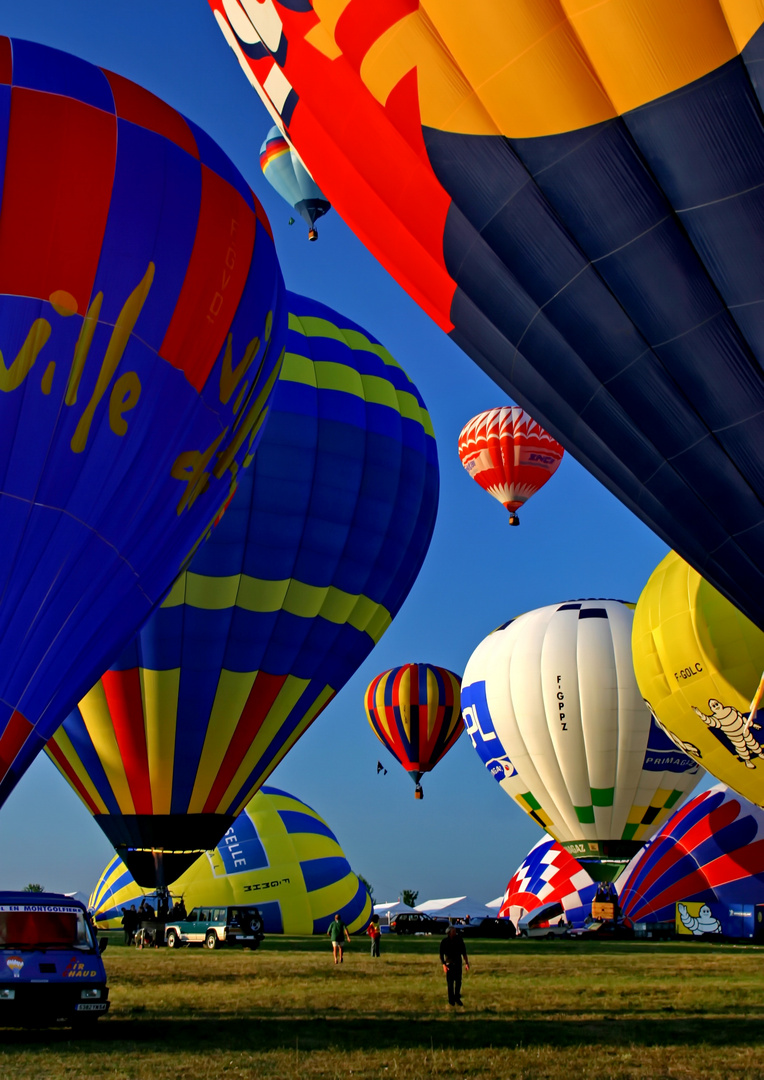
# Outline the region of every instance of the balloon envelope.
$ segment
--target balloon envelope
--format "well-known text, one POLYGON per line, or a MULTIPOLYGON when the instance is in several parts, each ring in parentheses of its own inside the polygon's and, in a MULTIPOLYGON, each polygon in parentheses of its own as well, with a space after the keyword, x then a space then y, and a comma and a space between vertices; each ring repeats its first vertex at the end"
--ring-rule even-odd
POLYGON ((463 429, 459 437, 458 452, 463 466, 476 482, 510 511, 510 523, 517 524, 516 511, 552 477, 560 463, 565 450, 522 409, 513 406, 493 409, 475 416, 463 429))
POLYGON ((444 668, 423 664, 407 664, 379 674, 368 686, 365 697, 366 713, 370 726, 379 739, 415 781, 417 797, 422 797, 419 781, 424 773, 430 771, 455 743, 462 732, 459 697, 460 679, 456 674, 444 668))
POLYGON ((643 696, 678 744, 715 776, 759 805, 764 805, 764 723, 760 717, 750 718, 750 710, 764 667, 764 634, 675 553, 669 553, 653 572, 636 606, 633 633, 633 656, 637 680, 643 696))
POLYGON ((738 904, 761 904, 764 893, 764 812, 723 785, 718 785, 695 797, 679 809, 631 864, 620 883, 621 910, 631 922, 650 921, 674 921, 676 902, 738 904))
POLYGON ((287 325, 281 277, 266 217, 241 175, 214 142, 190 121, 138 86, 70 55, 29 42, 0 38, 0 607, 0 805, 48 738, 163 597, 193 547, 235 488, 239 470, 256 446, 279 365, 287 325))
POLYGON ((523 614, 484 639, 469 659, 463 678, 461 699, 464 723, 479 757, 508 794, 595 877, 613 877, 669 815, 671 809, 698 781, 702 772, 696 762, 678 750, 654 722, 637 688, 631 657, 632 606, 619 601, 597 599, 551 605, 523 614))
POLYGON ((306 169, 295 150, 287 141, 278 127, 274 126, 269 132, 260 149, 260 163, 263 174, 277 193, 300 214, 309 227, 309 239, 314 240, 318 237, 314 227, 316 220, 327 213, 331 207, 306 169))
POLYGON ((517 926, 519 919, 525 914, 549 903, 559 903, 564 909, 566 921, 575 927, 583 927, 587 917, 591 915, 591 905, 596 893, 597 886, 583 866, 556 841, 549 837, 544 837, 533 847, 509 881, 498 913, 500 917, 507 917, 517 926))
POLYGON ((518 0, 441 1, 426 3, 278 0, 264 4, 209 0, 217 21, 252 84, 344 221, 438 324, 504 389, 631 509, 759 625, 764 626, 764 377, 764 227, 762 83, 758 74, 764 50, 763 14, 758 6, 705 0, 658 4, 651 0, 587 5, 518 0))
POLYGON ((351 321, 311 300, 288 293, 290 310, 287 349, 268 424, 252 467, 244 473, 232 504, 159 610, 64 723, 47 749, 141 883, 155 884, 154 851, 161 850, 166 884, 173 880, 204 850, 212 848, 274 768, 371 651, 401 606, 421 567, 433 531, 438 495, 437 455, 430 420, 417 389, 385 349, 351 321))
MULTIPOLYGON (((324 934, 338 911, 351 932, 363 931, 373 911, 369 894, 349 865, 334 833, 316 811, 294 796, 267 785, 254 796, 215 849, 201 856, 173 886, 173 896, 183 896, 187 911, 198 906, 256 905, 262 914, 265 933, 297 935, 324 934)), ((134 880, 122 861, 116 855, 105 869, 88 902, 99 927, 120 928, 123 908, 139 901, 146 892, 134 880)))

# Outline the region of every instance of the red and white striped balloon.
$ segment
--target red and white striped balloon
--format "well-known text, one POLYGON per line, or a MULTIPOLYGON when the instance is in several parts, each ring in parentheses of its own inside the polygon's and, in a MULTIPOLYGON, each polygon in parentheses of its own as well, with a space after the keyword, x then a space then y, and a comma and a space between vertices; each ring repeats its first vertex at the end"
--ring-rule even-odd
POLYGON ((458 448, 460 458, 465 469, 482 488, 490 493, 510 511, 510 525, 520 524, 516 511, 547 482, 557 469, 564 454, 564 448, 519 406, 497 407, 480 414, 467 423, 460 434, 458 448))

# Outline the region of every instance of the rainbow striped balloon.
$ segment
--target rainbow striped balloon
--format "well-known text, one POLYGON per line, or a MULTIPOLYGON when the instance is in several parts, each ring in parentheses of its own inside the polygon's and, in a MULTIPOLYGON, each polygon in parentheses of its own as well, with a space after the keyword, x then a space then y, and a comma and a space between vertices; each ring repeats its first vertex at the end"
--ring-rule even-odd
POLYGON ((410 775, 416 784, 415 798, 423 798, 420 777, 432 769, 454 744, 462 733, 460 703, 460 677, 447 669, 423 664, 407 664, 378 675, 367 688, 365 703, 367 717, 374 733, 410 775))
MULTIPOLYGON (((233 824, 215 850, 200 857, 173 886, 173 895, 183 895, 185 907, 255 904, 262 914, 266 933, 294 935, 324 934, 337 911, 352 933, 365 930, 373 911, 369 894, 350 867, 334 833, 317 812, 296 797, 268 785, 258 792, 233 824)), ((146 895, 117 855, 106 867, 89 900, 98 925, 105 928, 119 928, 123 909, 146 895)))

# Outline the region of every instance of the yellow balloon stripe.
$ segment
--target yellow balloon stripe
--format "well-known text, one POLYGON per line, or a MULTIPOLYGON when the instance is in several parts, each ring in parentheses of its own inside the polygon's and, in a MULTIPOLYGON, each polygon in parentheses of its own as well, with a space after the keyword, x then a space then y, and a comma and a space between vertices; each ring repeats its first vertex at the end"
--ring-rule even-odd
POLYGON ((257 676, 258 672, 237 673, 222 669, 220 675, 217 690, 206 731, 204 743, 187 812, 191 814, 203 812, 204 806, 216 779, 257 676))
POLYGON ((135 809, 113 726, 102 683, 99 681, 79 703, 79 709, 88 734, 114 794, 122 814, 135 814, 135 809))
MULTIPOLYGON (((361 62, 360 78, 379 103, 385 105, 392 90, 411 71, 416 69, 420 114, 424 126, 459 133, 527 138, 571 131, 596 124, 678 90, 732 59, 764 21, 760 0, 696 0, 692 3, 664 0, 489 0, 478 6, 457 4, 450 0, 423 0, 415 11, 405 14, 371 44, 361 62)), ((337 12, 327 18, 323 44, 331 43, 337 12)), ((337 0, 343 8, 350 0, 337 0)))
POLYGON ((330 338, 345 343, 354 351, 366 351, 379 357, 386 365, 400 368, 400 365, 381 344, 372 341, 360 331, 349 327, 339 327, 319 317, 305 316, 299 316, 289 313, 289 329, 305 336, 330 338))
POLYGON ((177 710, 180 680, 180 669, 162 671, 140 668, 141 688, 148 759, 149 777, 153 814, 170 814, 171 809, 177 710))
POLYGON ((340 625, 347 623, 358 631, 367 633, 376 644, 393 620, 388 609, 363 595, 354 595, 331 586, 327 588, 309 585, 294 579, 274 581, 253 578, 247 575, 233 575, 225 577, 212 577, 185 572, 185 588, 174 588, 162 606, 170 608, 186 603, 191 606, 209 610, 223 610, 234 606, 257 613, 267 613, 281 610, 300 617, 312 618, 319 614, 330 622, 340 625))
MULTIPOLYGON (((99 813, 108 813, 107 808, 96 788, 85 769, 64 728, 60 727, 50 741, 55 744, 98 809, 99 813)), ((48 755, 65 778, 70 781, 56 759, 52 755, 48 755)))
MULTIPOLYGON (((312 859, 332 857, 344 857, 343 853, 336 840, 324 835, 309 833, 291 832, 290 836, 296 855, 301 862, 312 859)), ((301 807, 292 807, 292 809, 302 811, 301 807)))

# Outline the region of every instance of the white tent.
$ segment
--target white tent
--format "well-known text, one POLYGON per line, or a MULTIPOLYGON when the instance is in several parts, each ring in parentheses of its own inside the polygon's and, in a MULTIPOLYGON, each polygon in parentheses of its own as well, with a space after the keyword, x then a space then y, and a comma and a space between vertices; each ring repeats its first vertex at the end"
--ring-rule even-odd
POLYGON ((503 903, 504 897, 504 893, 495 899, 489 902, 485 906, 495 915, 498 911, 503 903))
POLYGON ((495 912, 468 896, 428 900, 417 906, 416 911, 436 916, 448 918, 463 918, 469 915, 471 919, 494 916, 495 912))
POLYGON ((382 924, 389 926, 390 920, 393 917, 400 911, 409 911, 411 909, 401 901, 399 900, 392 902, 374 903, 374 913, 378 915, 382 924))

